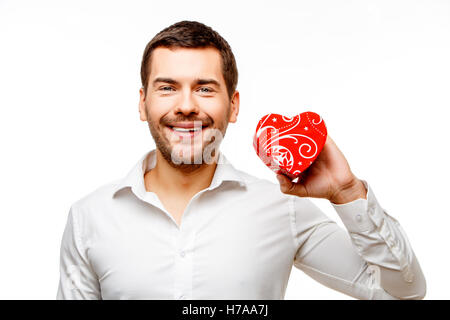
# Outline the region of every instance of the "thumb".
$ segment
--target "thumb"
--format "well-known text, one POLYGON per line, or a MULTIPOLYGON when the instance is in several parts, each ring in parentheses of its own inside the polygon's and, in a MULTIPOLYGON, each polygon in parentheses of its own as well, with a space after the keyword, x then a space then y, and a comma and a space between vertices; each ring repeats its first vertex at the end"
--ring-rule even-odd
POLYGON ((292 182, 289 178, 281 174, 277 174, 277 178, 280 184, 280 191, 286 194, 295 195, 301 197, 305 197, 307 196, 307 192, 305 186, 300 182, 301 178, 300 176, 297 183, 292 182))

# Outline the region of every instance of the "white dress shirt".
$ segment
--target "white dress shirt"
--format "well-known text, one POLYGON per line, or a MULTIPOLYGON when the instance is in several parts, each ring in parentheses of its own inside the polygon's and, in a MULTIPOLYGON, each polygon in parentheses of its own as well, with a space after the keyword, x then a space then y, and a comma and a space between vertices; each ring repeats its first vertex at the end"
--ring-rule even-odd
POLYGON ((362 180, 367 190, 367 199, 360 199, 341 205, 332 204, 347 230, 340 227, 307 198, 283 194, 278 185, 266 180, 257 178, 234 168, 221 152, 211 185, 198 193, 191 199, 183 214, 180 227, 166 210, 155 193, 146 191, 144 184, 144 173, 153 168, 156 162, 156 151, 152 150, 144 155, 125 178, 102 186, 71 205, 62 239, 60 257, 60 278, 57 299, 283 299, 290 274, 293 265, 327 287, 359 299, 422 299, 426 290, 425 278, 405 233, 399 223, 380 206, 367 182, 362 180))

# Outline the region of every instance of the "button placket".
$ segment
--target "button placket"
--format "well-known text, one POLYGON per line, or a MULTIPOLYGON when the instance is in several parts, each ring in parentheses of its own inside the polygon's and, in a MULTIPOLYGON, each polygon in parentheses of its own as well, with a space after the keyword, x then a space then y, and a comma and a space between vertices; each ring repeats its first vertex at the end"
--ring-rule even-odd
POLYGON ((175 285, 174 298, 179 300, 186 299, 191 299, 192 293, 192 282, 193 260, 192 254, 189 253, 192 252, 194 245, 194 234, 187 229, 185 224, 182 228, 177 232, 179 232, 176 243, 174 262, 175 264, 175 285))

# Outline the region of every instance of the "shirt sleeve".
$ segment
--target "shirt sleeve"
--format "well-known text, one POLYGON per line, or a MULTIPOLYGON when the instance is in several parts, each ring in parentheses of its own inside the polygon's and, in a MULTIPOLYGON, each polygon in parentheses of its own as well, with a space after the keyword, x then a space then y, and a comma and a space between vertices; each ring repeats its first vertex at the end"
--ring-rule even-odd
POLYGON ((344 204, 332 204, 347 230, 343 229, 330 219, 316 206, 309 199, 294 197, 295 224, 298 249, 295 256, 294 265, 316 281, 328 287, 358 299, 423 299, 426 292, 426 284, 424 276, 406 235, 398 221, 392 217, 381 207, 367 182, 362 180, 367 190, 366 199, 360 199, 344 204))
POLYGON ((60 277, 57 295, 57 300, 101 300, 100 288, 98 279, 88 260, 87 255, 82 243, 82 238, 78 227, 76 211, 72 205, 69 212, 67 221, 62 239, 60 253, 60 277))

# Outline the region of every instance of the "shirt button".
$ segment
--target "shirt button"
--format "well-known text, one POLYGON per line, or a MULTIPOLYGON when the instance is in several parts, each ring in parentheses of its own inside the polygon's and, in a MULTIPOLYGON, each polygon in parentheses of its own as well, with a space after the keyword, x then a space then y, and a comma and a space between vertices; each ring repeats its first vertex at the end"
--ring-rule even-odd
POLYGON ((362 219, 362 218, 360 214, 359 213, 356 217, 356 219, 359 223, 362 219))
POLYGON ((185 251, 181 251, 180 254, 181 257, 185 257, 186 254, 185 251))

